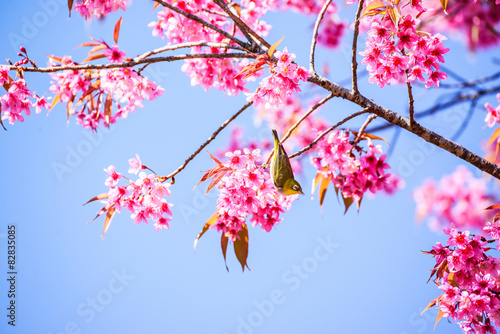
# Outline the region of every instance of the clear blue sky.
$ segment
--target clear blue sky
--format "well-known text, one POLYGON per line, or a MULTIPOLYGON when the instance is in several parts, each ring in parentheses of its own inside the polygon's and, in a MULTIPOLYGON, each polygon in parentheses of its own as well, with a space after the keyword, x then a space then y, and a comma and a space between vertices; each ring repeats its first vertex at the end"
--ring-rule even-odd
MULTIPOLYGON (((419 319, 418 314, 441 291, 426 280, 435 261, 419 253, 444 238, 415 223, 411 191, 428 177, 438 178, 453 171, 460 160, 407 133, 401 134, 389 159, 394 171, 405 175, 406 188, 393 197, 381 196, 364 200, 359 214, 352 210, 345 215, 330 189, 322 212, 316 200, 301 197, 271 234, 255 228, 250 230, 249 271, 242 272, 232 252, 228 252, 229 273, 225 270, 217 232, 209 231, 202 239, 195 254, 192 247, 195 237, 215 209, 215 196, 201 197, 202 189, 191 191, 201 176, 200 172, 214 166, 206 153, 201 154, 176 179, 169 201, 175 204, 170 230, 157 233, 151 225, 135 225, 126 212, 116 216, 104 240, 100 237, 103 219, 87 224, 101 207, 96 203, 82 207, 87 200, 104 191, 105 168, 112 164, 126 174, 128 159, 138 153, 144 163, 163 176, 173 171, 224 121, 245 103, 245 96, 229 97, 217 91, 205 92, 201 87, 192 87, 178 63, 152 65, 146 73, 166 90, 162 98, 117 123, 111 130, 92 136, 72 119, 67 126, 65 106, 57 106, 47 118, 45 113, 31 116, 0 133, 2 144, 1 157, 0 282, 0 333, 229 333, 432 333, 436 312, 432 310, 419 319), (6 240, 8 225, 17 225, 17 242, 16 328, 7 325, 6 240), (58 176, 54 169, 56 163, 68 165, 70 171, 58 176)), ((46 64, 46 54, 62 55, 73 54, 76 61, 85 58, 85 51, 74 47, 88 40, 88 35, 111 42, 114 23, 123 15, 119 45, 130 57, 162 45, 162 39, 152 37, 147 24, 156 18, 152 13, 152 4, 135 1, 126 13, 113 14, 105 21, 88 23, 76 14, 68 21, 66 2, 59 0, 3 2, 0 13, 0 60, 18 58, 12 40, 21 36, 30 56, 40 67, 46 64)), ((268 40, 274 42, 286 34, 282 45, 297 54, 297 62, 307 66, 312 19, 291 14, 273 13, 267 18, 274 28, 268 40)), ((465 77, 491 73, 491 53, 472 56, 455 41, 447 41, 449 66, 465 77)), ((368 83, 366 76, 360 84, 361 92, 381 104, 404 114, 406 110, 405 87, 388 87, 381 89, 368 83)), ((349 76, 350 32, 340 50, 318 50, 318 66, 329 60, 332 79, 341 80, 349 76)), ((451 135, 459 126, 468 108, 461 107, 421 121, 443 135, 451 135)), ((480 138, 488 138, 489 130, 484 130, 484 111, 480 107, 459 142, 480 154, 480 138)), ((334 100, 320 113, 332 123, 358 108, 341 100, 334 100)), ((28 86, 43 95, 49 88, 49 77, 41 74, 26 74, 28 86)), ((252 125, 253 111, 248 110, 237 122, 246 127, 248 138, 271 134, 252 125)), ((433 103, 437 92, 416 90, 417 110, 433 103)), ((459 333, 459 327, 441 320, 435 333, 459 333)), ((212 152, 225 145, 230 131, 225 131, 207 148, 212 152)), ((301 182, 308 190, 313 174, 313 169, 308 167, 301 182)), ((327 94, 316 88, 304 96, 327 94)), ((381 134, 391 140, 394 134, 392 129, 381 134)), ((497 102, 492 96, 479 104, 497 102)), ((350 124, 354 129, 362 123, 361 119, 350 124)))

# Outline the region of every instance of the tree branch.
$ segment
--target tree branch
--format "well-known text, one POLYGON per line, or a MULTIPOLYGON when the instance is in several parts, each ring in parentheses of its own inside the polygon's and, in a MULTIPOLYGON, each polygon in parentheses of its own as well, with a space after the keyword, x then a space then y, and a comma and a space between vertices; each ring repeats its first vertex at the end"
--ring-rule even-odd
POLYGON ((375 114, 389 122, 406 130, 413 133, 434 145, 439 147, 468 162, 484 172, 488 173, 498 179, 500 179, 500 168, 494 164, 466 149, 450 140, 439 135, 417 123, 410 127, 409 120, 396 113, 377 104, 373 101, 360 94, 355 94, 327 79, 316 74, 310 77, 308 81, 316 84, 331 92, 335 95, 350 101, 366 109, 369 108, 371 113, 375 114))
POLYGON ((356 61, 357 53, 357 41, 359 33, 359 28, 361 12, 362 12, 364 3, 364 0, 360 0, 358 6, 355 18, 354 34, 353 38, 352 51, 352 89, 354 93, 358 93, 357 76, 357 59, 356 61))
POLYGON ((252 46, 244 42, 233 36, 221 29, 207 22, 195 15, 186 12, 180 9, 169 4, 162 0, 152 0, 157 2, 173 11, 174 11, 188 18, 201 24, 206 27, 211 29, 217 32, 227 38, 231 40, 242 47, 248 50, 253 50, 252 46))
POLYGON ((367 127, 370 123, 372 121, 378 116, 374 114, 371 114, 366 120, 361 127, 355 139, 354 138, 354 143, 352 144, 353 148, 358 144, 367 127))
POLYGON ((205 142, 180 166, 176 170, 165 177, 164 180, 165 181, 172 178, 185 168, 191 160, 192 160, 211 142, 215 139, 222 130, 241 114, 245 110, 253 104, 253 102, 250 102, 245 105, 238 111, 232 116, 223 123, 205 142))
POLYGON ((39 67, 23 67, 10 65, 8 70, 18 70, 20 69, 25 72, 36 72, 45 73, 56 72, 66 70, 79 70, 102 69, 124 68, 131 67, 142 64, 148 64, 160 62, 169 62, 187 59, 214 58, 254 58, 254 55, 247 53, 217 53, 215 54, 191 54, 177 55, 162 57, 157 57, 135 60, 123 63, 96 64, 74 65, 56 66, 43 68, 39 67))
MULTIPOLYGON (((413 126, 415 122, 414 117, 414 99, 413 97, 411 84, 408 80, 407 82, 407 86, 409 99, 409 121, 410 127, 414 127, 413 126)), ((406 76, 408 79, 408 70, 406 70, 406 76)))
POLYGON ((149 51, 141 55, 134 58, 134 61, 138 61, 146 58, 152 55, 168 51, 171 51, 183 48, 188 48, 205 46, 213 48, 235 49, 241 51, 246 51, 246 50, 238 46, 222 43, 200 42, 189 42, 185 43, 181 43, 173 45, 169 45, 149 51))
POLYGON ((220 0, 213 0, 223 11, 227 13, 245 36, 249 42, 255 41, 256 40, 269 49, 271 45, 266 41, 257 33, 252 29, 242 20, 238 16, 234 14, 224 1, 220 0))
POLYGON ((324 4, 318 16, 314 27, 312 41, 311 40, 310 59, 310 67, 309 71, 311 74, 316 73, 314 66, 315 56, 315 49, 317 41, 317 37, 320 23, 328 7, 331 3, 332 0, 327 0, 324 4))

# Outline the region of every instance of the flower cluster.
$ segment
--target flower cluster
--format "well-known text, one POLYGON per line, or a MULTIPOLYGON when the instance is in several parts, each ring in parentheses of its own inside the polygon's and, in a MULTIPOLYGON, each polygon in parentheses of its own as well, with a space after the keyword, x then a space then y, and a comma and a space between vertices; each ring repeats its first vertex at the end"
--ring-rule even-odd
POLYGON ((365 50, 359 53, 364 56, 362 63, 367 66, 370 76, 369 82, 377 84, 381 87, 394 81, 402 81, 413 82, 419 80, 425 83, 425 87, 438 86, 440 81, 447 78, 447 74, 441 71, 439 62, 444 63, 443 55, 450 50, 444 47, 442 41, 444 36, 417 33, 415 20, 409 14, 400 18, 396 27, 391 19, 385 19, 380 22, 373 22, 370 31, 365 50))
POLYGON ((428 5, 436 10, 430 10, 426 16, 422 18, 423 27, 428 27, 436 31, 458 31, 465 35, 467 43, 470 49, 486 48, 496 46, 500 42, 500 38, 498 32, 498 25, 500 21, 500 0, 477 0, 473 1, 467 0, 457 0, 448 2, 447 13, 442 12, 440 0, 429 0, 428 5))
POLYGON ((93 17, 97 18, 106 17, 109 13, 118 11, 120 9, 125 11, 128 4, 128 0, 77 0, 73 7, 76 12, 79 12, 82 17, 88 18, 93 17))
POLYGON ((357 146, 353 146, 349 141, 349 133, 336 130, 318 142, 317 147, 318 157, 311 158, 312 163, 323 177, 331 180, 335 187, 340 190, 344 198, 352 198, 354 202, 359 204, 365 192, 369 191, 374 194, 378 191, 384 190, 390 193, 394 192, 395 184, 397 184, 397 179, 392 179, 390 174, 384 170, 391 168, 385 161, 386 155, 382 153, 382 149, 380 145, 374 145, 371 139, 367 137, 367 143, 368 150, 365 152, 357 146))
POLYGON ((486 114, 485 123, 486 121, 488 127, 493 127, 496 123, 500 123, 500 93, 496 95, 499 102, 499 105, 495 108, 494 108, 488 103, 484 104, 487 111, 487 116, 486 114))
POLYGON ((255 93, 247 93, 247 101, 253 101, 257 106, 261 104, 267 109, 274 107, 275 108, 282 106, 285 102, 287 97, 291 96, 295 92, 300 92, 299 82, 301 81, 306 82, 309 76, 309 72, 304 68, 295 64, 292 62, 295 57, 294 53, 288 53, 286 46, 282 52, 278 51, 274 54, 278 60, 276 64, 272 63, 270 71, 271 75, 263 79, 260 83, 260 86, 255 93))
POLYGON ((280 214, 290 209, 292 202, 296 199, 297 195, 282 197, 274 187, 268 172, 256 166, 256 162, 261 160, 260 150, 245 150, 226 153, 227 161, 223 164, 224 174, 219 183, 220 194, 217 203, 217 209, 218 221, 210 226, 220 231, 233 241, 237 238, 237 234, 246 223, 246 219, 249 215, 253 226, 258 225, 268 233, 273 226, 281 221, 280 214))
MULTIPOLYGON (((129 112, 135 112, 137 107, 143 107, 142 102, 147 99, 152 101, 165 91, 155 83, 137 73, 131 68, 117 68, 106 70, 67 70, 50 74, 52 78, 50 90, 63 102, 68 104, 69 114, 76 116, 78 124, 95 131, 100 124, 115 124, 117 118, 126 118, 129 112), (112 112, 113 104, 116 109, 112 112)), ((60 58, 61 65, 76 65, 69 57, 60 58)), ((111 49, 109 57, 115 57, 115 52, 111 49)))
MULTIPOLYGON (((242 92, 249 91, 245 86, 246 82, 242 77, 237 75, 248 63, 247 58, 241 61, 237 61, 227 58, 223 59, 211 58, 187 59, 181 68, 191 79, 191 86, 201 85, 207 91, 213 87, 217 87, 220 91, 224 91, 229 95, 235 96, 242 92)), ((190 51, 195 54, 208 53, 223 53, 222 49, 214 48, 206 48, 203 52, 201 47, 195 47, 190 51)))
POLYGON ((496 333, 494 326, 500 327, 500 259, 486 253, 491 249, 487 244, 499 241, 500 226, 498 222, 492 224, 488 223, 484 231, 494 239, 489 241, 481 235, 473 235, 468 231, 463 232, 453 228, 445 228, 444 231, 448 236, 447 246, 443 246, 441 243, 437 243, 432 250, 426 253, 435 257, 437 263, 432 271, 431 278, 436 275, 434 280, 443 294, 429 304, 438 306, 442 316, 451 319, 459 324, 464 333, 496 333))
POLYGON ((50 105, 44 97, 40 97, 33 92, 29 90, 24 79, 20 78, 16 80, 12 80, 8 75, 9 69, 7 66, 0 66, 0 86, 3 86, 7 90, 6 94, 0 96, 0 110, 2 114, 0 114, 2 120, 7 119, 10 124, 14 124, 16 121, 23 122, 24 118, 23 113, 28 117, 31 113, 30 108, 34 107, 37 114, 40 113, 42 108, 49 109, 50 105))
MULTIPOLYGON (((231 59, 203 58, 186 60, 182 69, 191 79, 191 85, 200 85, 206 90, 215 87, 226 92, 231 96, 248 90, 243 86, 247 83, 241 78, 234 77, 248 64, 248 60, 238 61, 231 59)), ((167 37, 169 43, 199 42, 200 41, 216 43, 229 43, 226 37, 211 29, 204 27, 199 23, 169 9, 165 8, 157 13, 158 21, 151 22, 148 26, 153 28, 153 36, 167 37)), ((220 8, 213 1, 201 0, 188 0, 176 5, 187 13, 194 14, 222 30, 235 28, 238 35, 242 35, 240 31, 228 17, 221 15, 214 15, 213 12, 220 12, 220 8)), ((259 19, 271 8, 266 0, 243 0, 232 8, 238 8, 238 16, 250 27, 260 35, 266 37, 271 26, 259 19)), ((192 47, 191 52, 196 54, 207 53, 227 53, 228 49, 208 47, 192 47)))
POLYGON ((159 232, 162 228, 169 228, 168 222, 172 220, 172 213, 170 208, 174 205, 167 202, 164 196, 170 196, 169 184, 162 184, 162 178, 145 172, 140 170, 148 168, 141 163, 139 156, 129 160, 130 167, 128 172, 132 174, 139 174, 139 178, 135 181, 129 180, 129 184, 124 186, 119 186, 118 183, 123 177, 112 165, 103 170, 108 174, 104 184, 109 187, 108 194, 104 210, 108 211, 112 209, 119 213, 123 207, 132 213, 131 217, 137 225, 143 222, 148 223, 148 219, 154 221, 153 227, 159 232))
POLYGON ((464 166, 459 166, 454 173, 443 177, 438 184, 433 180, 428 180, 419 188, 415 190, 413 196, 417 206, 416 211, 417 218, 422 219, 427 217, 430 229, 434 231, 439 231, 444 227, 453 225, 459 228, 469 228, 482 229, 488 217, 489 213, 483 210, 492 204, 494 198, 487 193, 487 179, 475 178, 469 170, 464 166))

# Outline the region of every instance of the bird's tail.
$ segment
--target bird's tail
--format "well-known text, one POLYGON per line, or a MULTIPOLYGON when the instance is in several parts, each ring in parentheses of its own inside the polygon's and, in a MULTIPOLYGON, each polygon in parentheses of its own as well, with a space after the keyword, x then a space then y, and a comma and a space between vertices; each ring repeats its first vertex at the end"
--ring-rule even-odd
POLYGON ((277 131, 274 129, 272 129, 272 131, 274 139, 275 148, 277 148, 278 147, 280 142, 277 131))

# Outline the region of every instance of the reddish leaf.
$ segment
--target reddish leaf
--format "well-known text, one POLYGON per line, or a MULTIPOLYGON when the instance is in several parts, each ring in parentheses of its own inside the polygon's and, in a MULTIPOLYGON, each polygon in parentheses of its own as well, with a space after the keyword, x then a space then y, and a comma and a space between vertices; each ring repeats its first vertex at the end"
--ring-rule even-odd
POLYGON ((98 200, 104 199, 109 197, 109 194, 107 193, 104 193, 100 194, 91 199, 87 202, 83 204, 83 206, 91 202, 98 200))
POLYGON ((448 0, 440 0, 442 7, 446 14, 448 0))
POLYGON ((155 2, 153 9, 153 11, 161 4, 159 2, 155 2))
POLYGON ((455 275, 453 275, 455 274, 450 272, 447 277, 447 280, 450 285, 454 287, 459 287, 458 282, 455 275))
POLYGON ((96 46, 91 49, 88 53, 89 56, 94 53, 108 48, 107 46, 103 44, 100 44, 96 46))
POLYGON ((482 210, 500 209, 500 204, 495 204, 493 205, 492 205, 482 210))
POLYGON ((328 187, 331 179, 331 176, 325 177, 323 175, 323 177, 320 184, 319 193, 319 198, 320 206, 321 208, 326 194, 326 192, 328 187))
POLYGON ((394 7, 388 6, 387 9, 387 14, 385 15, 389 15, 390 18, 394 24, 397 29, 399 21, 400 16, 398 10, 394 7))
POLYGON ((49 55, 47 55, 48 58, 53 60, 59 63, 62 63, 62 59, 64 58, 60 57, 57 57, 49 55))
POLYGON ((60 96, 58 93, 54 98, 48 112, 49 114, 50 112, 53 108, 60 100, 60 96))
POLYGON ((207 152, 210 156, 218 165, 222 165, 222 163, 220 161, 210 154, 211 153, 207 151, 207 152))
POLYGON ((108 210, 108 211, 105 218, 105 221, 101 238, 104 238, 104 236, 108 229, 115 214, 115 207, 113 207, 108 210))
POLYGON ((432 300, 427 306, 420 314, 419 316, 420 316, 426 311, 437 304, 437 302, 438 298, 436 298, 432 300))
POLYGON ((236 256, 242 267, 242 271, 244 271, 245 267, 245 266, 249 269, 250 269, 247 264, 248 248, 248 230, 247 225, 242 225, 242 229, 237 233, 238 237, 234 242, 234 251, 236 256))
POLYGON ((213 178, 205 194, 205 195, 224 177, 225 173, 226 172, 222 172, 220 173, 219 173, 215 176, 213 178))
MULTIPOLYGON (((365 139, 365 140, 369 138, 369 139, 376 140, 380 140, 384 141, 388 144, 390 145, 390 144, 387 139, 368 133, 364 132, 361 136, 361 139, 365 139)), ((354 131, 351 131, 355 137, 358 135, 358 132, 354 131)))
POLYGON ((112 109, 112 99, 111 94, 108 94, 105 101, 104 111, 105 119, 106 124, 109 129, 110 120, 112 109))
POLYGON ((498 128, 494 131, 490 137, 490 138, 487 145, 489 146, 490 145, 500 136, 500 127, 498 128))
POLYGON ((67 106, 67 123, 69 123, 70 112, 73 106, 75 96, 73 94, 69 100, 68 99, 67 106))
POLYGON ((78 48, 82 47, 86 47, 95 46, 102 45, 101 43, 93 42, 86 42, 80 45, 75 47, 75 49, 78 48))
POLYGON ((381 1, 379 0, 375 0, 365 7, 362 17, 368 16, 372 16, 376 15, 380 13, 384 13, 386 8, 385 4, 381 1))
POLYGON ((435 328, 437 324, 441 319, 443 317, 444 313, 442 310, 439 310, 438 313, 434 327, 434 331, 435 329, 435 328))
POLYGON ((285 36, 283 36, 280 40, 276 42, 269 48, 268 52, 268 56, 271 58, 274 52, 277 47, 283 40, 285 36))
POLYGON ((223 254, 225 266, 226 266, 226 270, 229 271, 226 260, 226 256, 228 243, 229 238, 223 234, 221 236, 221 249, 223 254))
POLYGON ((120 30, 121 23, 122 21, 122 17, 120 17, 120 18, 116 23, 114 28, 113 37, 116 44, 118 43, 118 39, 120 30))
POLYGON ((194 249, 196 252, 196 246, 199 240, 202 236, 209 228, 210 226, 216 222, 217 222, 218 218, 218 214, 216 211, 208 220, 204 226, 201 232, 200 232, 195 240, 194 245, 194 249))
POLYGON ((103 207, 97 214, 96 217, 89 222, 90 223, 92 223, 94 221, 101 215, 107 211, 109 210, 105 207, 107 206, 103 207))
POLYGON ((71 13, 74 0, 68 0, 69 18, 70 16, 71 18, 71 13))
MULTIPOLYGON (((345 209, 344 213, 345 215, 349 208, 353 203, 354 202, 352 197, 347 197, 347 198, 341 193, 342 198, 344 203, 345 209)), ((359 208, 358 206, 358 210, 359 212, 359 208)))
POLYGON ((76 104, 75 107, 78 107, 83 101, 86 98, 96 90, 100 88, 100 79, 96 79, 92 84, 87 90, 79 99, 76 104))
POLYGON ((90 61, 102 58, 104 58, 107 56, 101 53, 98 54, 96 54, 89 56, 82 61, 82 64, 90 61))

